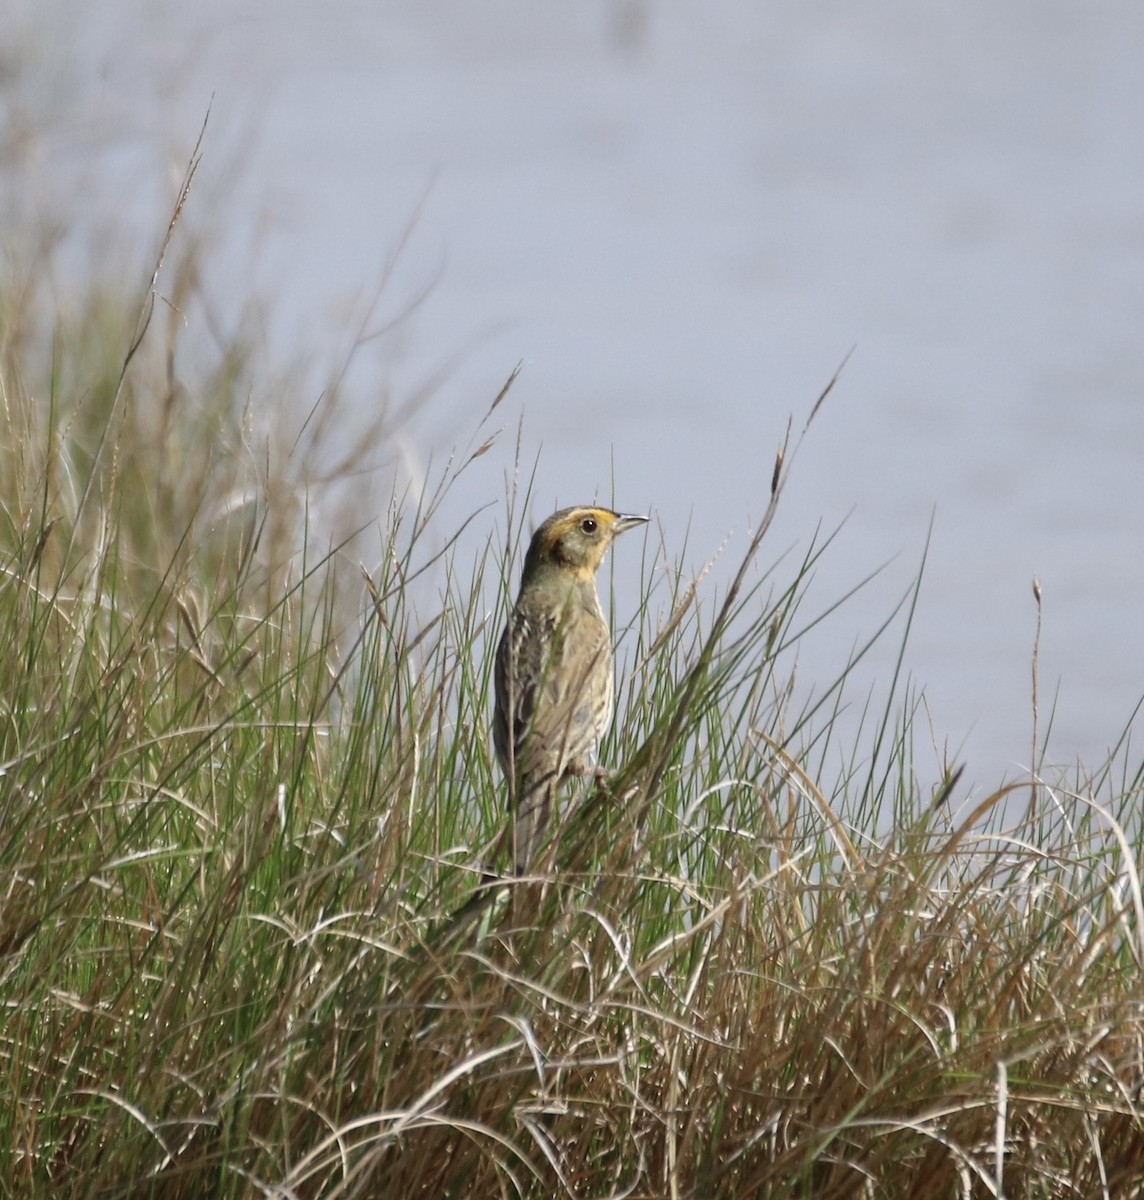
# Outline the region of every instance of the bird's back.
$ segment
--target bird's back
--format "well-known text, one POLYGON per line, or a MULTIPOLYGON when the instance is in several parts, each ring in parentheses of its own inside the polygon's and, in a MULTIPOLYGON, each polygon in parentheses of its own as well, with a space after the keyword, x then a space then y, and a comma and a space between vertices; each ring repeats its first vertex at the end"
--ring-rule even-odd
POLYGON ((561 778, 570 767, 579 768, 591 757, 612 716, 613 682, 609 632, 593 588, 590 602, 578 596, 559 609, 522 595, 506 627, 497 652, 494 739, 500 766, 521 791, 561 778))

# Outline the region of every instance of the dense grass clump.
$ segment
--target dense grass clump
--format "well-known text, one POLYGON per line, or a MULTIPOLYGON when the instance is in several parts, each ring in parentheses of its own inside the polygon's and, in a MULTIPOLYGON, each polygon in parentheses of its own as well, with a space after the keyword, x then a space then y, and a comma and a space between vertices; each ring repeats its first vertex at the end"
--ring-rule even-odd
MULTIPOLYGON (((150 329, 114 297, 96 296, 53 330, 50 373, 1 284, 5 316, 0 383, 0 943, 0 1195, 134 1197, 1128 1197, 1144 1192, 1141 779, 1124 764, 1086 781, 1022 781, 955 817, 956 771, 926 785, 912 771, 910 704, 889 708, 843 753, 831 737, 847 666, 814 707, 795 707, 789 682, 813 550, 784 576, 758 566, 769 513, 732 584, 717 596, 648 544, 643 604, 620 634, 621 715, 602 755, 613 777, 571 797, 535 877, 505 882, 503 790, 490 757, 490 665, 524 517, 467 562, 435 523, 435 504, 393 505, 380 519, 384 552, 364 576, 339 548, 316 550, 290 457, 255 444, 244 357, 229 345, 191 395, 174 369, 176 324, 150 329)), ((771 488, 772 512, 790 462, 780 458, 771 488)))

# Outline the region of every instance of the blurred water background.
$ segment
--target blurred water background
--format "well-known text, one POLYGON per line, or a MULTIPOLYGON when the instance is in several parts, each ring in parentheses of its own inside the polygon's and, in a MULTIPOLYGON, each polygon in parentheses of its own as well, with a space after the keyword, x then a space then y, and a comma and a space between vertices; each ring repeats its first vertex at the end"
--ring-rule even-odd
MULTIPOLYGON (((697 570, 726 542, 711 582, 726 577, 766 506, 774 454, 792 413, 796 430, 845 355, 855 349, 799 454, 767 555, 804 551, 817 529, 843 528, 817 569, 812 597, 825 606, 883 562, 886 569, 807 639, 798 670, 806 688, 823 687, 911 584, 934 525, 905 667, 926 696, 936 740, 919 739, 918 773, 935 777, 947 752, 981 788, 1029 765, 1033 576, 1043 584, 1042 724, 1058 688, 1049 760, 1099 764, 1144 693, 1144 469, 1144 7, 1136 0, 960 0, 956 3, 715 0, 603 0, 569 5, 449 0, 202 0, 193 6, 160 0, 3 0, 4 240, 57 220, 59 297, 117 253, 150 262, 208 105, 212 114, 186 223, 205 246, 204 302, 220 326, 257 298, 267 361, 286 365, 313 400, 323 381, 306 373, 346 351, 384 278, 369 331, 412 311, 353 355, 348 383, 363 411, 391 406, 397 477, 415 489, 454 446, 467 444, 514 364, 523 372, 491 423, 506 432, 449 496, 446 521, 494 500, 483 523, 502 521, 518 426, 526 468, 538 457, 532 513, 595 497, 656 516, 668 550, 697 570)), ((853 701, 888 685, 898 649, 891 637, 855 673, 853 701)), ((618 607, 637 578, 617 561, 618 607)))

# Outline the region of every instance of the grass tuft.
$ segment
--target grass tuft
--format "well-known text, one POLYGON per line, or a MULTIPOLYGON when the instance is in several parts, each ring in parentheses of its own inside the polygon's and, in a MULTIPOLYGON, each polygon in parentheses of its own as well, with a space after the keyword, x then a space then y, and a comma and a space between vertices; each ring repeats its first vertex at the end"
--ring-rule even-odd
MULTIPOLYGON (((762 565, 766 535, 798 448, 787 439, 776 457, 767 511, 725 591, 681 573, 648 535, 640 601, 619 603, 620 714, 601 754, 612 777, 566 798, 555 835, 531 878, 502 881, 503 788, 490 756, 491 651, 505 619, 528 494, 509 496, 506 542, 493 533, 470 560, 437 514, 453 480, 493 445, 484 435, 418 504, 394 501, 380 517, 382 555, 362 576, 341 539, 318 547, 299 461, 272 440, 243 345, 226 342, 192 389, 178 370, 178 323, 154 320, 154 279, 141 306, 96 289, 44 335, 24 322, 26 292, 1 284, 0 402, 0 879, 0 1194, 15 1196, 534 1197, 1129 1197, 1143 1194, 1141 771, 1111 760, 1088 779, 1037 778, 999 787, 960 813, 961 765, 928 782, 915 775, 912 726, 921 701, 894 684, 847 748, 832 733, 853 659, 802 708, 794 703, 794 655, 825 613, 805 613, 805 583, 829 536, 792 564, 762 565)), ((172 264, 169 293, 193 298, 192 264, 172 264)), ((386 449, 380 424, 362 459, 386 449)), ((900 610, 907 631, 916 588, 900 610)))

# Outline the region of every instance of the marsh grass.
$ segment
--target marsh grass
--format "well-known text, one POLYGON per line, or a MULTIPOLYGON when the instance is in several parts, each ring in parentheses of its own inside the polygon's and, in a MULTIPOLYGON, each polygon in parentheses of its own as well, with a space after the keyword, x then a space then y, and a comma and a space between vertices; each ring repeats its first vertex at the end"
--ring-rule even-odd
MULTIPOLYGON (((0 493, 0 1060, 0 1195, 28 1196, 1113 1197, 1141 1195, 1144 911, 1139 880, 1141 780, 1124 749, 1090 779, 1024 781, 967 799, 955 763, 937 780, 918 778, 912 758, 918 699, 896 684, 877 702, 847 695, 848 662, 800 706, 791 683, 799 644, 826 613, 806 613, 805 582, 829 537, 796 562, 767 565, 765 535, 797 446, 785 440, 756 537, 724 590, 675 569, 669 532, 645 543, 641 596, 615 600, 622 703, 602 754, 612 778, 566 797, 557 833, 531 878, 500 882, 503 790, 489 753, 490 661, 527 531, 527 487, 509 501, 506 541, 492 533, 470 562, 436 523, 441 495, 491 445, 481 432, 426 500, 380 509, 382 555, 363 572, 342 544, 316 546, 295 461, 258 443, 248 360, 231 344, 192 397, 175 370, 178 322, 149 321, 150 290, 141 307, 96 294, 53 330, 52 370, 43 373, 11 292, 5 292, 0 493), (844 705, 866 706, 856 743, 840 747, 833 726, 844 705)), ((880 635, 906 637, 916 589, 880 635)))

